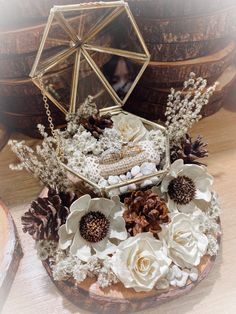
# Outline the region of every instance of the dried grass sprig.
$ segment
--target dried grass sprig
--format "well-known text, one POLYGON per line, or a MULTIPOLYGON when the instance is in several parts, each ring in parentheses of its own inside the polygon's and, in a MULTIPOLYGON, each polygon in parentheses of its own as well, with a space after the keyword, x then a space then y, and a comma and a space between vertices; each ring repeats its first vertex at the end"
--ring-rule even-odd
POLYGON ((190 76, 188 80, 184 82, 183 88, 180 92, 172 88, 168 98, 167 106, 166 110, 165 115, 167 119, 166 124, 167 129, 169 134, 170 142, 178 142, 188 133, 190 128, 201 118, 201 114, 200 114, 202 107, 208 104, 210 98, 214 92, 216 88, 217 82, 213 86, 207 87, 207 81, 201 77, 196 78, 196 74, 190 72, 190 76))
POLYGON ((25 141, 10 140, 9 144, 12 150, 21 162, 15 165, 11 164, 10 167, 13 170, 21 170, 25 169, 33 174, 44 185, 49 188, 58 189, 61 191, 66 191, 71 188, 71 184, 67 177, 65 169, 61 165, 56 150, 57 142, 55 138, 48 136, 43 125, 38 125, 39 132, 43 136, 43 140, 41 144, 36 146, 35 150, 25 144, 25 141))

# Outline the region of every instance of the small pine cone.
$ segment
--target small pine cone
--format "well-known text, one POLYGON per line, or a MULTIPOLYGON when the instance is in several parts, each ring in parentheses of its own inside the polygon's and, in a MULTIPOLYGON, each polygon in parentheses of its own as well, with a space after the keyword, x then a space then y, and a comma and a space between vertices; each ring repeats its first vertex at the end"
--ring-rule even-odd
POLYGON ((158 238, 158 234, 161 230, 161 223, 169 223, 168 209, 164 200, 160 199, 158 195, 150 190, 144 191, 141 190, 132 192, 130 197, 125 198, 124 202, 126 209, 123 216, 126 222, 126 226, 127 230, 132 237, 139 233, 144 232, 152 232, 155 237, 158 238))
POLYGON ((105 128, 112 128, 113 124, 113 122, 111 118, 111 114, 108 113, 104 115, 100 116, 99 113, 87 117, 89 118, 86 119, 82 118, 81 121, 81 125, 87 130, 97 139, 98 139, 103 132, 105 128))
POLYGON ((23 232, 27 232, 36 240, 51 240, 58 241, 58 230, 60 226, 66 222, 66 219, 69 213, 69 207, 75 199, 75 195, 71 192, 65 193, 58 193, 56 190, 50 189, 48 193, 48 197, 44 198, 40 197, 33 201, 29 210, 23 215, 21 219, 23 227, 23 232))
POLYGON ((207 147, 207 143, 202 142, 202 137, 198 136, 194 142, 191 137, 187 134, 186 135, 186 136, 182 138, 178 144, 174 144, 171 148, 171 153, 170 151, 171 156, 171 160, 172 164, 175 160, 179 159, 183 159, 184 163, 186 164, 190 163, 191 164, 203 164, 195 160, 201 158, 207 157, 208 155, 207 147))

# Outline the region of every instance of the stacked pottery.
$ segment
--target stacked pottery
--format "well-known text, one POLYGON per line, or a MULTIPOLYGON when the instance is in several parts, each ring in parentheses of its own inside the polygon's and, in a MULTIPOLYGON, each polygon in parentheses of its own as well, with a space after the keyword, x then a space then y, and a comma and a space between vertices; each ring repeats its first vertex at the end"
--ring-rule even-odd
POLYGON ((206 78, 211 85, 215 80, 219 82, 215 95, 203 110, 202 114, 206 116, 211 114, 218 110, 221 106, 225 95, 234 81, 236 76, 236 71, 233 60, 235 56, 236 46, 233 36, 236 30, 236 4, 234 0, 220 1, 210 0, 206 1, 180 0, 129 0, 129 4, 135 16, 138 25, 143 35, 151 55, 151 62, 129 100, 127 105, 127 109, 150 119, 164 118, 165 106, 171 86, 181 90, 183 82, 187 79, 190 72, 194 72, 198 76, 206 78))

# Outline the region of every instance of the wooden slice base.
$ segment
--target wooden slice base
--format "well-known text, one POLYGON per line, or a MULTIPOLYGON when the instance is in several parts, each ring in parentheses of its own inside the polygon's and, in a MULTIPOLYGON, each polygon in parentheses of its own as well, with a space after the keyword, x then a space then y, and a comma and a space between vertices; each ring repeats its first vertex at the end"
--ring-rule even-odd
MULTIPOLYGON (((52 270, 48 261, 43 261, 43 265, 52 281, 64 296, 65 296, 73 303, 79 307, 95 313, 129 313, 138 311, 157 306, 158 304, 163 303, 184 295, 191 291, 197 284, 207 277, 214 264, 216 257, 204 256, 199 267, 200 274, 196 282, 189 281, 184 288, 172 287, 167 290, 153 290, 150 292, 136 292, 132 289, 127 289, 120 283, 113 285, 109 288, 101 289, 95 281, 94 279, 87 279, 82 283, 76 285, 75 279, 71 279, 64 281, 54 281, 52 274, 52 270)), ((220 244, 220 235, 218 241, 220 244)))
POLYGON ((20 260, 23 255, 21 247, 19 240, 13 220, 6 206, 0 201, 0 311, 6 298, 9 291, 19 264, 20 260))

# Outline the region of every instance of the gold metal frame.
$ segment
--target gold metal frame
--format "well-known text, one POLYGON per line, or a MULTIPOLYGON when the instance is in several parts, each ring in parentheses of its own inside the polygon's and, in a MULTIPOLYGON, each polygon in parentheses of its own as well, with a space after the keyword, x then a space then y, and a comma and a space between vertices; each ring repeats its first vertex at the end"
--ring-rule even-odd
POLYGON ((127 3, 123 1, 113 1, 111 2, 79 3, 75 5, 55 6, 51 9, 47 24, 43 34, 41 43, 34 63, 30 75, 36 86, 42 89, 42 84, 39 84, 39 77, 43 77, 47 71, 76 52, 76 58, 74 68, 71 95, 70 106, 68 111, 51 95, 45 90, 44 91, 49 99, 65 114, 69 113, 75 113, 76 108, 75 108, 77 93, 77 86, 79 78, 79 69, 81 54, 84 57, 99 79, 105 89, 109 94, 117 106, 123 106, 129 97, 142 75, 149 63, 150 59, 150 55, 133 16, 127 3), (89 54, 88 51, 93 51, 120 56, 135 60, 143 64, 131 87, 123 99, 119 97, 103 74, 89 54), (87 44, 88 40, 93 37, 122 13, 126 13, 144 52, 142 53, 132 52, 130 51, 87 44), (65 12, 96 9, 97 8, 115 8, 106 18, 94 25, 82 41, 76 33, 72 26, 68 23, 63 14, 65 12), (73 44, 71 47, 49 58, 40 65, 40 60, 50 29, 54 24, 54 20, 67 34, 73 44))
MULTIPOLYGON (((38 52, 30 75, 33 81, 43 94, 49 98, 55 106, 65 114, 76 112, 76 106, 77 88, 79 77, 80 58, 82 55, 96 74, 105 89, 109 94, 113 100, 115 105, 108 108, 99 109, 101 113, 110 112, 113 116, 120 113, 129 114, 121 109, 125 103, 135 87, 149 63, 150 59, 150 55, 133 16, 127 3, 123 1, 114 1, 110 2, 105 2, 83 3, 74 5, 58 6, 54 6, 51 10, 38 52), (100 69, 88 53, 91 50, 97 52, 101 52, 129 58, 135 60, 141 64, 143 64, 131 87, 127 93, 123 100, 118 96, 100 69), (118 16, 125 11, 131 23, 143 50, 143 53, 105 47, 94 45, 89 45, 86 41, 97 34, 98 32, 110 23, 118 16), (71 90, 71 97, 68 111, 48 92, 42 82, 42 78, 47 75, 47 71, 74 53, 76 53, 71 90), (114 10, 107 16, 94 25, 88 33, 83 41, 67 21, 64 17, 63 13, 67 12, 71 12, 79 10, 89 10, 98 8, 114 8, 114 10), (54 19, 70 38, 72 46, 49 58, 40 64, 40 60, 50 29, 54 24, 54 19)), ((114 189, 134 183, 140 183, 147 179, 155 177, 161 178, 168 170, 170 165, 169 150, 169 139, 165 127, 145 119, 139 117, 142 122, 152 128, 162 130, 166 135, 166 150, 165 154, 166 158, 165 162, 164 169, 155 173, 132 179, 117 184, 102 188, 97 184, 84 176, 76 172, 61 161, 61 163, 67 171, 100 192, 104 196, 109 196, 109 192, 114 189)))

